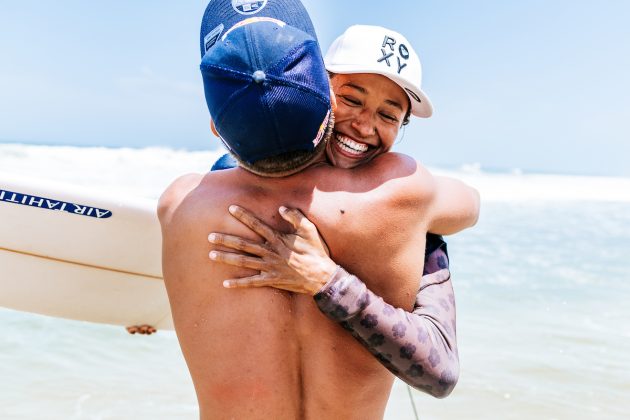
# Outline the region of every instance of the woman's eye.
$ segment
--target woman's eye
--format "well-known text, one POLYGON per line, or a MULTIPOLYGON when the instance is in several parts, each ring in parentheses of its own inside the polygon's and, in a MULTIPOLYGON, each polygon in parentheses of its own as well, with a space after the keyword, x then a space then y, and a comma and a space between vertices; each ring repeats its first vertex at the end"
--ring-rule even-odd
POLYGON ((342 100, 343 99, 348 103, 351 105, 356 106, 360 106, 361 104, 361 102, 357 99, 352 97, 346 96, 342 96, 342 100))
POLYGON ((390 122, 398 122, 398 119, 395 117, 391 115, 384 113, 379 114, 386 120, 390 122))

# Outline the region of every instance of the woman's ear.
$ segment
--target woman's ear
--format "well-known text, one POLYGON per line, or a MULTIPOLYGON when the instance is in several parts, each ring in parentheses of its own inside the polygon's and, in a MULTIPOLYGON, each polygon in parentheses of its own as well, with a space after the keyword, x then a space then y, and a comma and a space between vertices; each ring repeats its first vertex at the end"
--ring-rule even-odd
POLYGON ((337 105, 336 96, 333 90, 332 85, 330 88, 330 96, 331 106, 333 113, 335 113, 337 108, 337 105))

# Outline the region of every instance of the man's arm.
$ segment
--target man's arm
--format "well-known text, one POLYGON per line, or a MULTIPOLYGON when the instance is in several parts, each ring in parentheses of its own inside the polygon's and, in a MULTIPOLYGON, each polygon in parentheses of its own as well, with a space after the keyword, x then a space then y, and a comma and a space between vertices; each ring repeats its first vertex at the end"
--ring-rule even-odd
MULTIPOLYGON (((171 183, 162 194, 158 201, 157 215, 161 224, 164 239, 164 229, 171 222, 174 211, 188 193, 198 186, 202 178, 200 174, 189 174, 180 177, 171 183)), ((152 325, 133 325, 126 328, 128 334, 150 335, 158 331, 152 325)))

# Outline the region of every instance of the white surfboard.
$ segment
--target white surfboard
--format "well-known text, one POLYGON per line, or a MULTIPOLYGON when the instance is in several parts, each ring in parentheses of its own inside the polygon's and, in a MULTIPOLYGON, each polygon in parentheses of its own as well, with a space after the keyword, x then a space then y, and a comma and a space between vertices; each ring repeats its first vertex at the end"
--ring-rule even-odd
POLYGON ((74 186, 0 173, 0 306, 17 310, 70 319, 126 326, 148 324, 158 329, 174 329, 161 271, 161 235, 156 213, 156 201, 105 194, 74 186))

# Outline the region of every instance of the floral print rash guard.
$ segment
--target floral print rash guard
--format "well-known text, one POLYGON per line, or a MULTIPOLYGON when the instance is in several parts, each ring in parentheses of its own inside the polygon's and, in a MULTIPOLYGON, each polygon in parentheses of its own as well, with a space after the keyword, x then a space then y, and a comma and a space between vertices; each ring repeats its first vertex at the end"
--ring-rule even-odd
POLYGON ((423 276, 413 310, 409 312, 392 306, 368 289, 362 281, 339 267, 331 279, 314 297, 319 308, 327 317, 343 326, 392 373, 415 388, 440 398, 449 395, 458 380, 459 366, 456 338, 456 320, 454 295, 450 278, 449 263, 446 245, 439 236, 428 234, 423 276))

